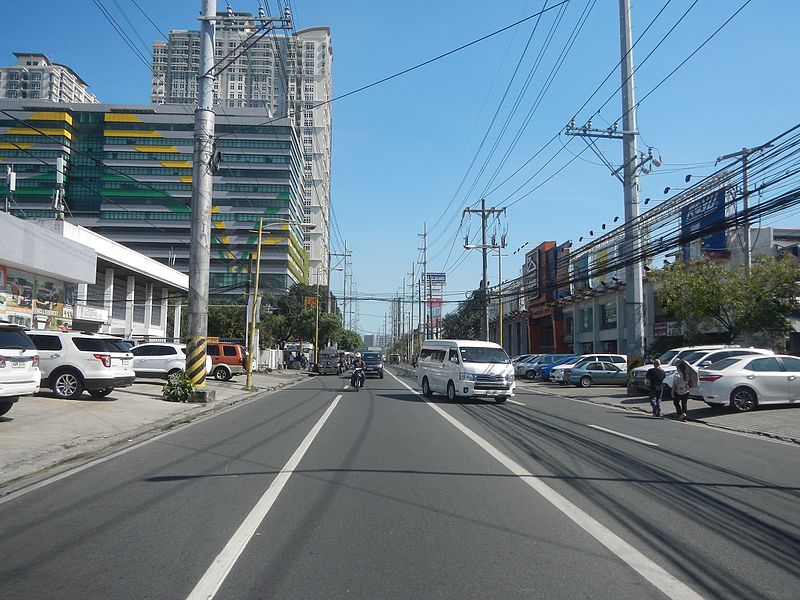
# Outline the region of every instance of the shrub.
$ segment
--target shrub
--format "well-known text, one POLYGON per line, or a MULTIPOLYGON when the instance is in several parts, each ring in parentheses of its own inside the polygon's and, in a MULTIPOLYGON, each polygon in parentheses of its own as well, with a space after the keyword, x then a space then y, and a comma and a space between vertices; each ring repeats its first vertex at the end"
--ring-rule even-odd
POLYGON ((186 375, 185 371, 182 371, 170 377, 162 389, 162 396, 164 400, 174 402, 189 402, 194 386, 192 382, 186 375))

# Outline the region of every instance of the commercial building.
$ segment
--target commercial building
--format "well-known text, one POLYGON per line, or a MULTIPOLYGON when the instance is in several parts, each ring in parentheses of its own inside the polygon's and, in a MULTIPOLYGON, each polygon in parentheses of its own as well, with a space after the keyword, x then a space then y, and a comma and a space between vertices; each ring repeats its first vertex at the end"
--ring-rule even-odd
POLYGON ((186 300, 188 285, 187 276, 86 229, 67 222, 50 219, 37 222, 20 219, 0 211, 0 237, 5 241, 0 247, 0 319, 35 329, 91 331, 138 338, 180 338, 181 306, 186 300), (168 327, 168 315, 171 309, 174 315, 172 327, 168 327))
POLYGON ((18 60, 17 64, 6 67, 0 67, 0 99, 20 99, 43 100, 51 102, 64 102, 93 103, 97 102, 96 97, 88 91, 88 86, 70 67, 52 62, 45 54, 35 53, 14 53, 18 60))
MULTIPOLYGON (((229 8, 227 12, 218 12, 214 56, 217 73, 215 84, 215 104, 224 109, 252 108, 260 111, 262 123, 269 123, 274 119, 289 118, 297 129, 303 151, 304 184, 302 188, 304 221, 316 225, 304 242, 310 257, 311 280, 327 281, 329 270, 330 175, 332 134, 332 51, 330 29, 325 27, 309 28, 287 34, 276 31, 262 32, 263 12, 256 17, 247 12, 235 12, 229 8)), ((153 42, 153 71, 151 99, 154 104, 196 104, 198 89, 197 79, 200 48, 200 32, 191 30, 171 30, 168 39, 153 42)))
MULTIPOLYGON (((68 221, 87 228, 178 271, 188 274, 191 214, 193 111, 186 105, 59 104, 31 101, 0 101, 0 162, 13 165, 17 181, 11 205, 13 214, 25 218, 52 218, 62 212, 68 221), (58 166, 63 159, 63 185, 58 181, 58 166), (53 203, 58 191, 64 203, 53 203)), ((245 292, 256 250, 259 218, 266 224, 276 221, 304 221, 302 194, 303 180, 302 155, 296 129, 288 118, 263 124, 263 113, 256 108, 219 109, 215 143, 221 157, 213 184, 210 281, 211 293, 238 296, 245 292)), ((295 282, 308 282, 308 258, 302 226, 282 224, 265 229, 261 266, 261 288, 285 289, 295 282)), ((4 171, 0 175, 0 196, 9 192, 4 171)))

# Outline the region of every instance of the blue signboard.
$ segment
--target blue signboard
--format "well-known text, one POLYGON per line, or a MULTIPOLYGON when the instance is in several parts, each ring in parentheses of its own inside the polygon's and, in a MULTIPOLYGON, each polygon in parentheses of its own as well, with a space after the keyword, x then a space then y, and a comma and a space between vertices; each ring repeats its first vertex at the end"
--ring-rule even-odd
POLYGON ((727 238, 725 224, 725 190, 721 189, 689 204, 681 209, 681 235, 683 258, 688 259, 692 257, 691 248, 694 242, 699 240, 700 252, 704 254, 726 252, 727 248, 727 238))

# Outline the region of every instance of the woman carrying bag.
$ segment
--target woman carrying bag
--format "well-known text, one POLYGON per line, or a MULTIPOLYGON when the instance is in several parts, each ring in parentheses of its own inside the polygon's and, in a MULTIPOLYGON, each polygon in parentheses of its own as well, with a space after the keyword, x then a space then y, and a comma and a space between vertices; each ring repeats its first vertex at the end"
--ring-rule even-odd
POLYGON ((678 365, 673 381, 671 392, 672 399, 676 410, 678 420, 685 422, 688 420, 687 411, 687 404, 691 382, 686 362, 682 360, 678 365))

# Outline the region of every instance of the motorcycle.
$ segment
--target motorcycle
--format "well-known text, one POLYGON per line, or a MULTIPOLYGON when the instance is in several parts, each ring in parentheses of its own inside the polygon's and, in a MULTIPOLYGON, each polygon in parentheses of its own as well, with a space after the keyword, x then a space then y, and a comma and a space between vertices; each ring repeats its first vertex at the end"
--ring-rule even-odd
POLYGON ((356 392, 359 391, 359 388, 364 386, 365 382, 365 376, 363 368, 355 368, 351 377, 350 385, 354 388, 356 392))

